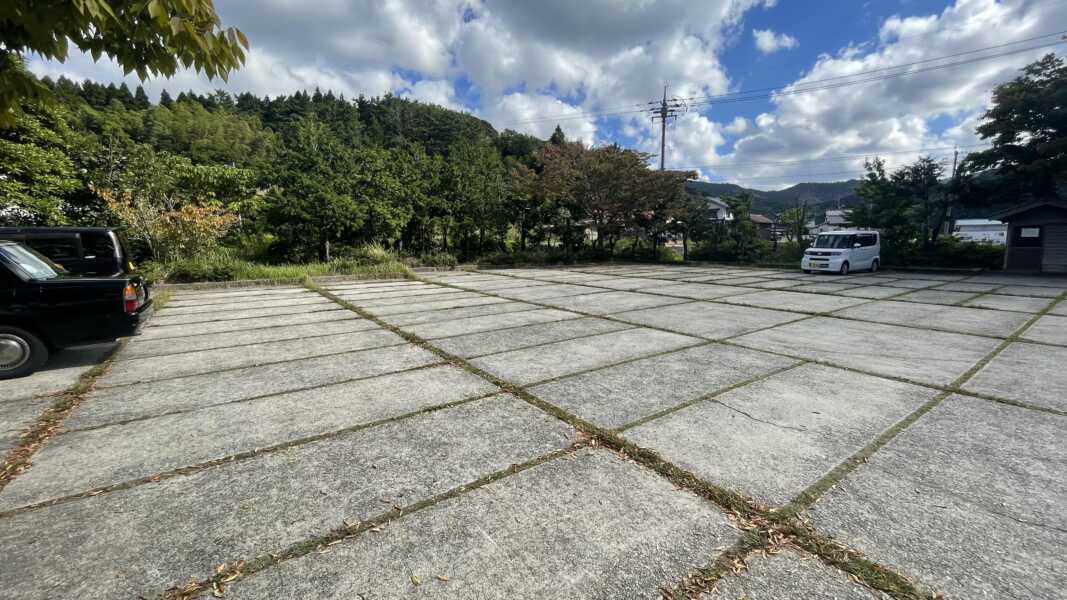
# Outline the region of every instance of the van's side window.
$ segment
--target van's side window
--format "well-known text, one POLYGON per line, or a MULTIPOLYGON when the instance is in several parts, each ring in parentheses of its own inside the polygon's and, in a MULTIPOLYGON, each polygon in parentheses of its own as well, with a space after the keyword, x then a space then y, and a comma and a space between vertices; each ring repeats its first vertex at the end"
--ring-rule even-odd
POLYGON ((81 234, 83 249, 85 256, 95 256, 99 258, 110 257, 115 257, 115 250, 113 242, 109 235, 99 232, 83 232, 81 234))
POLYGON ((36 238, 31 237, 27 241, 31 247, 53 260, 59 260, 71 258, 80 258, 78 246, 76 238, 72 237, 36 238))
POLYGON ((868 247, 876 245, 877 237, 873 234, 862 234, 856 237, 858 242, 862 247, 868 247))

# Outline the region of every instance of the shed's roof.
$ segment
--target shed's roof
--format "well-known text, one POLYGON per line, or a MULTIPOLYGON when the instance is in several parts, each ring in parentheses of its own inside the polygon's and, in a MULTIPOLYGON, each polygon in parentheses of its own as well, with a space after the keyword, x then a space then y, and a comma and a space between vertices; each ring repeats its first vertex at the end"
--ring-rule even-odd
POLYGON ((1025 203, 991 216, 992 219, 1003 220, 1010 220, 1011 217, 1039 208, 1046 206, 1050 206, 1058 209, 1067 211, 1067 202, 1049 199, 1050 200, 1037 200, 1025 203))

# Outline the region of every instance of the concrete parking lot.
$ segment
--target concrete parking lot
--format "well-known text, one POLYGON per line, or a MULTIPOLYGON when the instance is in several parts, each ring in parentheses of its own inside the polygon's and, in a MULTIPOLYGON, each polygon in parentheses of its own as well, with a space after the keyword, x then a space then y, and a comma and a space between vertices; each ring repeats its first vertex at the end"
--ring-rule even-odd
POLYGON ((1067 569, 1067 278, 886 273, 833 276, 719 266, 597 265, 586 267, 427 273, 416 279, 176 292, 141 335, 125 344, 84 394, 57 396, 111 349, 93 348, 26 380, 0 382, 0 416, 6 449, 30 460, 0 488, 0 546, 5 597, 27 600, 65 598, 632 598, 697 597, 713 599, 1064 598, 1067 569), (34 428, 59 396, 67 400, 53 417, 60 426, 37 448, 18 434, 34 428))

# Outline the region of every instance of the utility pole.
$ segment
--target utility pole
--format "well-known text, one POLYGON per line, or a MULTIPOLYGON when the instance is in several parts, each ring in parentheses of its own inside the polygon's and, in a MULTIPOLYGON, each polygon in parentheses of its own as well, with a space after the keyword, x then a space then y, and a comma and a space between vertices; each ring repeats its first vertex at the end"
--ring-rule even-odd
POLYGON ((666 129, 668 120, 676 118, 680 114, 687 112, 688 106, 684 99, 676 97, 668 99, 667 94, 669 84, 664 84, 662 101, 649 101, 650 106, 649 111, 652 121, 660 120, 661 126, 661 137, 660 170, 665 170, 666 129))
POLYGON ((959 183, 958 174, 958 159, 959 151, 957 145, 954 149, 950 191, 951 195, 951 200, 945 210, 944 215, 941 221, 938 225, 938 230, 945 228, 947 220, 948 226, 948 231, 943 232, 949 234, 954 230, 955 210, 955 205, 957 201, 959 183))

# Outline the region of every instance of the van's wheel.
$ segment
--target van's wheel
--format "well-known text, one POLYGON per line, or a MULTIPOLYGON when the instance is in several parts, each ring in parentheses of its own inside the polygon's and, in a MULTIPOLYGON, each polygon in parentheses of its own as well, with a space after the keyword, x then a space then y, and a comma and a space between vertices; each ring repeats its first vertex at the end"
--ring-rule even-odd
POLYGON ((812 271, 808 269, 802 269, 802 272, 805 274, 810 274, 812 271))
POLYGON ((49 355, 48 349, 38 337, 31 333, 19 328, 7 326, 0 326, 0 379, 9 379, 25 376, 33 373, 45 364, 49 355))
POLYGON ((842 275, 848 275, 849 273, 850 268, 849 264, 846 260, 845 262, 843 262, 839 270, 839 274, 842 275))
POLYGON ((879 270, 880 266, 880 262, 879 259, 874 259, 871 264, 871 266, 869 270, 871 273, 875 273, 879 270))

